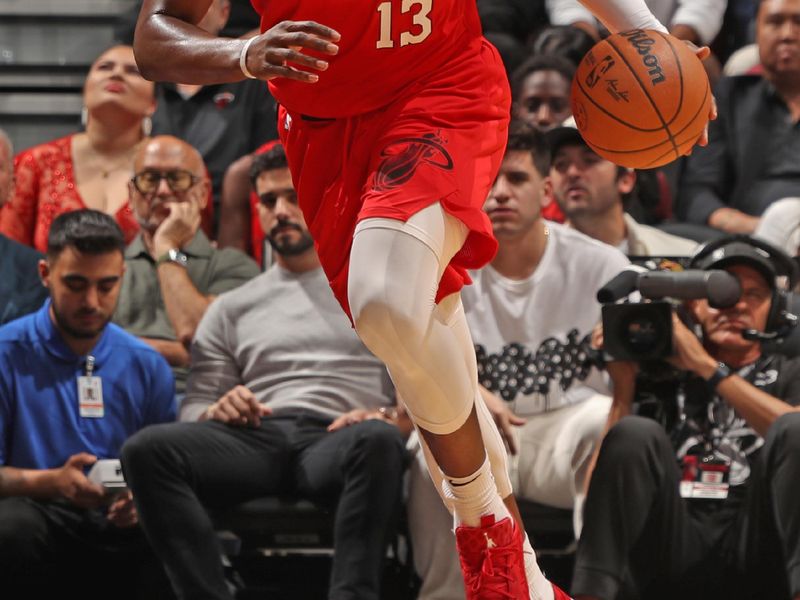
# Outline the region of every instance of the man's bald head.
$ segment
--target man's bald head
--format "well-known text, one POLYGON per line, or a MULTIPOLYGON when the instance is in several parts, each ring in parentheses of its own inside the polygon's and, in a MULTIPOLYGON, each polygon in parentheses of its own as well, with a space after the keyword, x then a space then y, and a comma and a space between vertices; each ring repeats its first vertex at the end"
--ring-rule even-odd
POLYGON ((173 136, 161 135, 148 140, 139 148, 134 160, 135 175, 129 186, 129 192, 137 219, 143 230, 152 234, 171 213, 171 205, 175 203, 193 203, 201 213, 209 200, 210 184, 209 177, 203 160, 199 152, 193 146, 173 136))
POLYGON ((160 135, 152 138, 140 147, 133 162, 136 173, 146 168, 162 170, 173 168, 181 168, 189 171, 198 177, 203 178, 207 176, 205 164, 201 155, 195 148, 186 142, 176 137, 167 135, 160 135))

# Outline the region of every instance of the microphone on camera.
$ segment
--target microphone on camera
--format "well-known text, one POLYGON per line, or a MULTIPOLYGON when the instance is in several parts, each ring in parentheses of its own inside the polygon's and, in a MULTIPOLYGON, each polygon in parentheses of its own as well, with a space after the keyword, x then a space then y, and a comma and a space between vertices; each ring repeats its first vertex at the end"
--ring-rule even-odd
POLYGON ((629 265, 600 288, 597 292, 596 297, 598 301, 603 304, 611 303, 627 296, 637 289, 640 274, 649 272, 649 270, 639 265, 632 264, 629 265))
POLYGON ((717 308, 729 308, 737 303, 741 295, 741 287, 738 280, 734 275, 722 270, 689 270, 677 272, 669 271, 648 271, 638 276, 638 288, 643 297, 652 298, 697 299, 704 298, 708 300, 710 306, 717 308))

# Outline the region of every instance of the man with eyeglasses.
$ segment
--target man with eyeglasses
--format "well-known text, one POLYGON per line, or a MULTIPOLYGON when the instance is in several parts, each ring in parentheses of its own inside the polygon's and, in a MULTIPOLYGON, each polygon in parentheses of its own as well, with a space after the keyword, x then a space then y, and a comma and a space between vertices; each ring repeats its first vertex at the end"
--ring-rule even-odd
POLYGON ((171 364, 176 380, 176 393, 183 394, 190 358, 188 349, 201 318, 215 296, 237 287, 258 274, 259 268, 249 257, 235 249, 215 249, 200 228, 201 215, 208 199, 209 180, 202 158, 196 149, 183 141, 171 136, 156 136, 141 147, 135 158, 135 174, 129 184, 131 203, 141 231, 125 251, 126 270, 119 302, 114 318, 115 322, 159 351, 171 364))
POLYGON ((334 554, 330 582, 330 597, 378 598, 386 542, 399 506, 405 450, 387 370, 359 339, 332 294, 300 209, 282 145, 254 158, 252 181, 259 198, 259 220, 275 253, 275 265, 234 292, 222 295, 203 316, 192 349, 193 362, 180 415, 182 423, 148 429, 125 445, 122 458, 128 482, 136 495, 143 526, 157 553, 164 562, 178 598, 220 598, 228 595, 216 534, 204 506, 221 507, 261 496, 293 493, 335 508, 334 554))

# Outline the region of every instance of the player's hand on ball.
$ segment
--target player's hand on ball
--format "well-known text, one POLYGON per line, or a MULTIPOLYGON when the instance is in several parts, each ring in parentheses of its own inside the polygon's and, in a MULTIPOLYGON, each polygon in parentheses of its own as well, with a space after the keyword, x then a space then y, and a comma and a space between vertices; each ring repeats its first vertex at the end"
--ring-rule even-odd
MULTIPOLYGON (((694 51, 698 58, 702 61, 706 59, 711 55, 711 49, 707 46, 699 47, 691 41, 685 40, 683 41, 694 51)), ((711 105, 709 113, 709 121, 716 119, 718 115, 717 111, 717 107, 715 99, 712 94, 711 101, 711 105)), ((706 124, 703 132, 696 145, 705 146, 708 144, 708 124, 706 124)))
POLYGON ((325 71, 328 67, 328 62, 304 53, 305 49, 333 56, 339 52, 338 42, 341 36, 338 32, 328 27, 312 21, 297 22, 293 21, 283 21, 262 34, 252 43, 247 53, 246 64, 251 73, 260 79, 268 80, 281 77, 303 82, 310 83, 318 82, 319 76, 312 71, 325 71))

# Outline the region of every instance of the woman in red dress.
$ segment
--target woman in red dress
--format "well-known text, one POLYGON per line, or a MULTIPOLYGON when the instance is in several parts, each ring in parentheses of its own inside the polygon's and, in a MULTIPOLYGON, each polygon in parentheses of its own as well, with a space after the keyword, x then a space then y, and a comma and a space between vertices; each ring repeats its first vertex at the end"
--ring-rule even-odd
POLYGON ((131 46, 116 46, 105 51, 91 66, 84 85, 84 111, 85 131, 44 143, 19 153, 15 159, 16 189, 11 201, 0 211, 0 233, 44 252, 51 223, 61 213, 84 208, 97 209, 113 216, 124 232, 126 241, 130 241, 139 229, 128 200, 127 183, 133 174, 133 158, 139 144, 149 132, 149 118, 155 109, 154 85, 140 76, 131 46))

